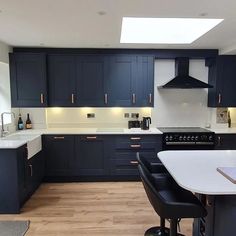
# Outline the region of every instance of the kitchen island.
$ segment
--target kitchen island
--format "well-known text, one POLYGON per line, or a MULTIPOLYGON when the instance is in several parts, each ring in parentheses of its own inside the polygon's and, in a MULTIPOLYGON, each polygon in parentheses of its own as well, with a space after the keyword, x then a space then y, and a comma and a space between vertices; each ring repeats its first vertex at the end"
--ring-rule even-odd
POLYGON ((193 226, 193 236, 228 236, 235 235, 236 230, 236 226, 235 222, 236 218, 236 185, 234 184, 217 171, 217 167, 236 167, 236 151, 229 150, 225 151, 220 151, 213 150, 209 151, 166 151, 158 153, 158 157, 178 184, 185 189, 194 192, 205 206, 209 214, 205 218, 195 219, 193 226))

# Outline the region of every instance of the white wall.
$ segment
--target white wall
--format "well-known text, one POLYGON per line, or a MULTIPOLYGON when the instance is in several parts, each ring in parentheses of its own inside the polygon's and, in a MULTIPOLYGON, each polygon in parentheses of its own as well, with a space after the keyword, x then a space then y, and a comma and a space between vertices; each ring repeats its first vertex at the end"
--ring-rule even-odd
MULTIPOLYGON (((9 58, 8 53, 11 51, 11 47, 1 42, 0 43, 0 113, 5 112, 13 111, 16 115, 16 119, 17 118, 19 109, 11 109, 10 87, 9 67, 9 58)), ((7 127, 10 130, 15 130, 15 124, 16 120, 17 119, 13 120, 12 124, 7 127)), ((9 114, 8 116, 4 117, 4 121, 7 123, 11 122, 11 117, 9 114)))
MULTIPOLYGON (((159 127, 164 126, 198 126, 205 127, 211 120, 211 109, 207 107, 207 89, 157 89, 157 86, 164 84, 175 76, 175 64, 174 60, 156 60, 155 65, 155 84, 154 88, 155 106, 153 110, 152 115, 154 125, 159 127)), ((190 64, 189 73, 191 76, 203 81, 206 82, 208 81, 208 69, 205 65, 205 60, 190 60, 190 64)))
POLYGON ((4 43, 0 41, 0 62, 1 62, 9 64, 9 58, 8 54, 12 49, 11 47, 4 43))

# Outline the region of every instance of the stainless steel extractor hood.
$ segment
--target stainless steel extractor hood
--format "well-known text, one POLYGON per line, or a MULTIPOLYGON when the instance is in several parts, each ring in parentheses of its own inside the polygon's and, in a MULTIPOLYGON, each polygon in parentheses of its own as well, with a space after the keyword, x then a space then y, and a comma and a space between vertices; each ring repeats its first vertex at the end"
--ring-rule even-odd
POLYGON ((190 76, 189 73, 189 58, 184 57, 180 57, 175 59, 175 77, 171 80, 165 84, 161 86, 158 86, 158 88, 174 89, 174 88, 179 89, 186 89, 205 88, 213 88, 213 86, 190 76))

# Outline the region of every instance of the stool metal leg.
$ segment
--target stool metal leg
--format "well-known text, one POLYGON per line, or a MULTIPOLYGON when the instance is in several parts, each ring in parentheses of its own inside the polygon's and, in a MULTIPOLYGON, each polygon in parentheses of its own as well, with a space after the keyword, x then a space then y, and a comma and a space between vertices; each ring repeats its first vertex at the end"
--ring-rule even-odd
POLYGON ((170 219, 170 236, 185 236, 182 234, 177 233, 177 229, 178 221, 177 219, 170 219))
POLYGON ((149 229, 145 232, 145 236, 167 236, 171 235, 169 233, 169 228, 166 228, 165 225, 165 220, 164 218, 160 218, 160 226, 158 227, 153 227, 149 229))

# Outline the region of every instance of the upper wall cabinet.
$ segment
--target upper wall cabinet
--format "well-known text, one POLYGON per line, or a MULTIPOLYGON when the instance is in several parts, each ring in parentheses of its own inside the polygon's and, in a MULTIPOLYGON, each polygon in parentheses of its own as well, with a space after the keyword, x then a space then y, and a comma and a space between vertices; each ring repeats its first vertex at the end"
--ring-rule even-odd
POLYGON ((12 105, 16 107, 32 107, 47 106, 47 93, 46 84, 48 84, 48 105, 51 107, 55 106, 68 107, 111 107, 115 106, 124 107, 140 107, 153 106, 154 72, 154 56, 131 54, 66 54, 47 54, 47 74, 46 71, 46 54, 37 54, 15 53, 10 55, 11 63, 10 71, 11 75, 12 105), (46 82, 46 74, 48 82, 46 82))
POLYGON ((47 106, 47 88, 46 83, 47 85, 46 78, 46 55, 39 53, 11 53, 10 56, 10 73, 11 93, 12 107, 43 107, 47 106))
POLYGON ((105 103, 109 106, 121 106, 130 107, 136 105, 136 95, 137 97, 136 91, 135 80, 137 77, 137 65, 135 56, 125 55, 113 55, 107 57, 106 70, 105 91, 106 101, 105 103))
POLYGON ((146 106, 153 106, 154 104, 154 57, 152 56, 138 56, 137 59, 137 66, 138 64, 137 72, 136 85, 137 101, 137 105, 141 107, 146 106))
POLYGON ((222 56, 219 56, 214 59, 206 60, 206 64, 209 68, 209 83, 213 85, 215 87, 213 88, 208 90, 208 106, 211 107, 235 107, 236 105, 236 98, 235 94, 236 88, 236 56, 226 55, 222 56))
POLYGON ((104 91, 105 71, 105 57, 97 55, 86 55, 82 56, 76 56, 76 73, 77 95, 77 106, 87 106, 98 107, 106 105, 106 99, 104 91))
POLYGON ((76 106, 77 97, 76 94, 76 79, 75 60, 75 56, 65 55, 58 54, 60 55, 48 55, 48 74, 49 96, 49 106, 64 106, 68 107, 73 106, 71 107, 76 106))

